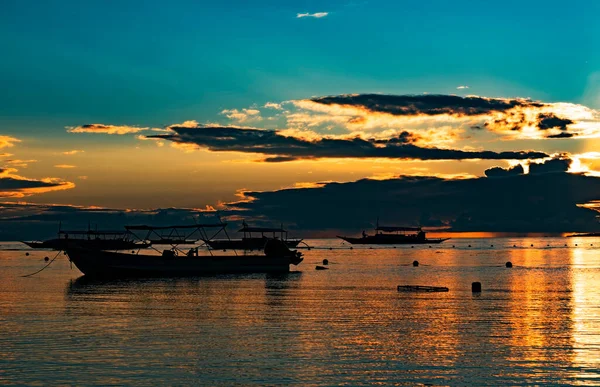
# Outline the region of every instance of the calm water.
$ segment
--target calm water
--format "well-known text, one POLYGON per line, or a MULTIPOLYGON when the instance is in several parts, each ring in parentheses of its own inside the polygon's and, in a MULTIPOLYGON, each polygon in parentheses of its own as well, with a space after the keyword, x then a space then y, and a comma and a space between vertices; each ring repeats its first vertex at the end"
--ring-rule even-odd
MULTIPOLYGON (((256 275, 133 281, 89 282, 62 256, 42 273, 30 278, 20 278, 44 266, 43 256, 54 257, 54 252, 11 251, 20 245, 0 242, 0 305, 0 385, 16 385, 425 385, 600 385, 600 238, 518 238, 496 239, 449 240, 440 246, 390 249, 318 250, 305 251, 306 259, 292 274, 281 276, 256 275), (439 285, 451 288, 448 293, 421 294, 396 292, 397 284, 439 285), (314 266, 326 257, 330 262, 330 271, 316 271, 314 266), (471 281, 482 281, 483 291, 479 296, 471 293, 471 281), (511 270, 504 267, 506 260, 515 264, 511 270), (414 260, 420 261, 420 267, 411 267, 414 260)), ((341 247, 340 241, 320 240, 309 243, 323 247, 341 247)))

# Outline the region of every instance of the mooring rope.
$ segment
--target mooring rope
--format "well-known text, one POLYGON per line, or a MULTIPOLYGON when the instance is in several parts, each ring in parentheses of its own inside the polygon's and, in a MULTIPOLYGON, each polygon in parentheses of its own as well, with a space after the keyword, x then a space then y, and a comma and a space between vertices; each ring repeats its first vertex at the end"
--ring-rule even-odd
POLYGON ((54 258, 46 265, 41 269, 33 273, 21 276, 22 277, 29 277, 39 273, 46 269, 51 264, 55 261, 56 258, 60 255, 62 251, 58 251, 58 252, 54 258))

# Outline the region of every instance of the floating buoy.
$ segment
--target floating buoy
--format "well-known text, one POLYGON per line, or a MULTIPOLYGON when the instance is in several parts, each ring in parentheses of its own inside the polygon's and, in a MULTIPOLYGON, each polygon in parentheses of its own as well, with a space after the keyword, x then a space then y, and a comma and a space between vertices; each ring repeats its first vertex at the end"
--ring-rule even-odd
POLYGON ((455 245, 452 245, 452 248, 455 248, 455 245))
POLYGON ((550 247, 549 243, 548 245, 547 243, 547 247, 550 247))
POLYGON ((563 245, 566 247, 567 247, 567 244, 563 245))
POLYGON ((24 255, 29 256, 30 254, 28 252, 24 255))
POLYGON ((473 247, 470 245, 468 245, 468 247, 473 247))
POLYGON ((351 245, 350 250, 353 250, 353 247, 351 245))
POLYGON ((490 247, 494 247, 493 243, 490 247))
POLYGON ((510 262, 506 262, 505 266, 507 267, 505 268, 512 268, 513 266, 512 262, 508 261, 510 262))
POLYGON ((535 245, 531 244, 531 248, 532 247, 535 245))
POLYGON ((411 246, 411 248, 414 248, 414 246, 411 246))
POLYGON ((419 262, 415 260, 416 261, 413 261, 412 265, 414 266, 412 267, 417 267, 419 266, 419 262))
POLYGON ((323 259, 323 265, 328 265, 328 259, 323 259))
POLYGON ((132 254, 135 254, 135 252, 136 251, 132 250, 132 254))
POLYGON ((320 266, 316 266, 316 270, 328 270, 328 268, 326 267, 320 266))
POLYGON ((432 248, 432 246, 429 246, 429 248, 432 248))
POLYGON ((44 261, 47 261, 45 262, 49 261, 49 257, 45 256, 47 257, 44 257, 44 261))
POLYGON ((330 247, 329 250, 332 250, 332 247, 330 247))
POLYGON ((396 249, 396 246, 393 246, 394 249, 396 249))
POLYGON ((518 246, 514 245, 512 246, 516 248, 518 246))
POLYGON ((473 282, 472 285, 472 292, 475 293, 480 293, 482 288, 480 282, 473 282))
POLYGON ((575 246, 578 246, 578 244, 575 244, 575 246))

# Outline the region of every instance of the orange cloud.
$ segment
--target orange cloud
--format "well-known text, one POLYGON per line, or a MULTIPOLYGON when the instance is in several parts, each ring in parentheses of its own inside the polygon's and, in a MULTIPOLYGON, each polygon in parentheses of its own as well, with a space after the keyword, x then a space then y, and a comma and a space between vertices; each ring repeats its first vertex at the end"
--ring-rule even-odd
POLYGON ((147 127, 140 127, 121 125, 115 125, 93 124, 87 124, 75 127, 68 127, 68 132, 73 133, 90 133, 113 134, 122 135, 126 134, 137 133, 143 131, 151 129, 147 127))
POLYGON ((18 139, 13 137, 4 135, 0 135, 0 149, 3 148, 8 147, 12 147, 14 146, 16 142, 20 142, 22 141, 18 139))
POLYGON ((71 189, 75 187, 74 183, 55 178, 31 179, 16 175, 17 170, 13 168, 0 169, 0 197, 7 198, 18 198, 53 191, 64 190, 71 189))
POLYGON ((76 166, 67 164, 58 164, 53 166, 56 168, 67 169, 76 168, 76 166))

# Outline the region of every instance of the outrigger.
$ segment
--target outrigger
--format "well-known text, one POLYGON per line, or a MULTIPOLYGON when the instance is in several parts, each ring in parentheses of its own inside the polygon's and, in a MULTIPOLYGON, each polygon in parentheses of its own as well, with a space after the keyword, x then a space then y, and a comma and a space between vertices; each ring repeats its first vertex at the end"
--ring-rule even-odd
POLYGON ((68 247, 77 247, 106 250, 127 250, 145 248, 150 247, 151 243, 147 241, 143 241, 137 242, 131 238, 131 234, 126 231, 102 230, 93 230, 88 225, 88 230, 73 230, 69 231, 60 229, 59 225, 58 237, 44 241, 20 241, 33 249, 41 249, 64 250, 68 247))
POLYGON ((226 250, 231 249, 244 250, 248 251, 265 249, 264 248, 267 242, 272 239, 277 239, 281 241, 289 248, 296 248, 303 239, 288 239, 288 231, 282 228, 251 227, 244 221, 242 222, 243 227, 237 232, 243 233, 242 239, 218 239, 208 238, 203 241, 209 246, 214 249, 226 250))
MULTIPOLYGON (((117 252, 77 247, 67 247, 66 252, 70 259, 81 272, 90 277, 141 277, 194 276, 208 274, 231 273, 288 273, 290 264, 297 265, 303 261, 302 253, 290 250, 280 240, 270 239, 264 247, 264 253, 255 255, 239 254, 235 251, 229 255, 214 255, 210 248, 207 254, 199 254, 198 247, 192 247, 187 252, 180 249, 177 243, 170 243, 173 248, 161 251, 153 248, 158 254, 139 254, 139 250, 131 252, 117 252)), ((181 231, 182 240, 187 241, 194 235, 198 235, 198 239, 209 240, 223 232, 227 235, 225 228, 226 223, 165 226, 153 226, 143 225, 126 227, 127 231, 137 236, 136 232, 146 232, 145 239, 150 240, 159 235, 164 235, 165 230, 174 229, 181 231), (206 230, 217 230, 211 237, 206 230)), ((168 242, 178 242, 172 239, 168 242)))

